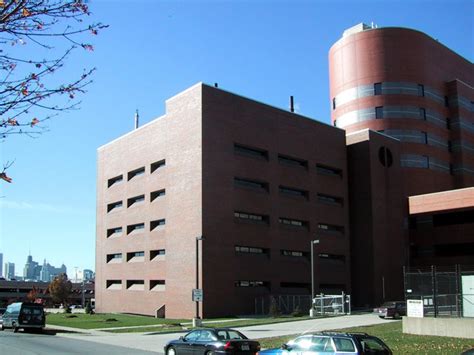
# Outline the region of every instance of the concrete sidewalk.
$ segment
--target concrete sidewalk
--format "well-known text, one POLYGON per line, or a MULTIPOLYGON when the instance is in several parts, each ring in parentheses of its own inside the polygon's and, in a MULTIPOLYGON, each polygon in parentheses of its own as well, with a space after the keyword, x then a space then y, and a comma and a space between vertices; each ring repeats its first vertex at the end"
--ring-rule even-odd
MULTIPOLYGON (((357 315, 343 316, 331 318, 323 318, 291 322, 242 327, 234 327, 250 338, 254 339, 287 335, 299 334, 307 332, 346 328, 351 327, 377 324, 391 322, 391 320, 385 320, 371 314, 366 314, 362 315, 357 315)), ((79 337, 84 340, 105 344, 116 345, 136 349, 151 351, 159 353, 164 353, 163 347, 168 341, 179 338, 184 333, 169 333, 165 334, 153 333, 108 333, 100 331, 82 331, 79 333, 58 333, 57 336, 72 337, 79 337)), ((67 330, 73 330, 71 327, 67 330)))

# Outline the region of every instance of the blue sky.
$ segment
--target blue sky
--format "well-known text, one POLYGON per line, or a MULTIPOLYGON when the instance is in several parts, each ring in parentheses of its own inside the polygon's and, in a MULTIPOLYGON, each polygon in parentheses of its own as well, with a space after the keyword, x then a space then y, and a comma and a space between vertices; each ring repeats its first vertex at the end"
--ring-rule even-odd
POLYGON ((297 0, 277 1, 249 0, 208 1, 92 0, 88 3, 93 14, 92 20, 110 24, 109 28, 93 38, 94 52, 77 51, 57 77, 71 78, 80 74, 83 68, 97 67, 94 82, 83 97, 80 110, 63 114, 48 123, 49 131, 36 140, 25 136, 11 137, 0 145, 2 162, 16 159, 9 171, 14 180, 12 184, 0 183, 0 221, 0 248, 5 260, 16 264, 17 273, 21 274, 29 249, 37 262, 46 259, 56 267, 65 262, 71 278, 75 267, 95 269, 96 148, 132 130, 134 110, 139 109, 141 124, 164 114, 164 100, 200 81, 212 84, 217 81, 221 88, 282 108, 287 108, 289 96, 294 94, 298 112, 324 122, 330 121, 327 58, 330 46, 341 37, 343 30, 360 22, 375 23, 380 27, 396 26, 413 28, 427 33, 471 61, 474 56, 473 40, 474 6, 471 0, 421 1, 301 1, 297 0))

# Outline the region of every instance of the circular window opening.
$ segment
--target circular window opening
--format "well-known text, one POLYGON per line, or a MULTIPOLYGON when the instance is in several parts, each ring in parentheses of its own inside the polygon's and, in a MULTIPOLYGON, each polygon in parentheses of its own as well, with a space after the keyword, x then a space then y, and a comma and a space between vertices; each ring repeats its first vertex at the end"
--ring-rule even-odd
POLYGON ((391 167, 393 163, 393 157, 391 152, 388 148, 384 147, 380 147, 382 148, 379 148, 379 160, 381 164, 385 167, 391 167))

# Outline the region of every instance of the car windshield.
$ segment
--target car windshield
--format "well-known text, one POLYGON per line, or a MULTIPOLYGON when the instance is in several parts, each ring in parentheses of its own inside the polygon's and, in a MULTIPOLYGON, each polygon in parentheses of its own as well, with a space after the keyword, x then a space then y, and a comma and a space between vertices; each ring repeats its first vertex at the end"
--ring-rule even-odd
POLYGON ((184 337, 184 340, 187 341, 193 341, 197 339, 199 337, 200 331, 194 331, 192 332, 191 332, 184 337))
POLYGON ((386 302, 381 306, 384 307, 393 307, 395 306, 395 302, 386 302))

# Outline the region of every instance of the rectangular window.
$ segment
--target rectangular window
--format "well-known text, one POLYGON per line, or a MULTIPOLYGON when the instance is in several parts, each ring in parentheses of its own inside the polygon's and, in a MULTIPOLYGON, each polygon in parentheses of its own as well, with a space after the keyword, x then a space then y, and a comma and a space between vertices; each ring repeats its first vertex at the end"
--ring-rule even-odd
POLYGON ((382 83, 375 83, 374 86, 374 95, 382 95, 382 83))
POLYGON ((165 280, 150 280, 150 291, 165 291, 165 280))
POLYGON ((106 262, 109 263, 121 263, 122 261, 122 253, 117 253, 113 254, 107 254, 106 258, 106 262))
POLYGON ((150 193, 150 202, 153 202, 156 198, 160 197, 165 196, 166 192, 165 188, 160 190, 154 191, 150 193))
POLYGON ((425 96, 424 89, 424 85, 420 84, 418 84, 418 96, 422 96, 423 97, 425 96))
POLYGON ((143 175, 145 172, 145 167, 141 167, 141 168, 136 169, 132 171, 128 172, 128 181, 129 181, 135 177, 137 177, 143 175))
POLYGON ((127 202, 127 206, 128 208, 132 206, 133 205, 143 203, 145 199, 145 195, 140 195, 128 199, 127 202))
POLYGON ((143 232, 144 230, 145 224, 143 223, 138 223, 140 224, 136 224, 127 226, 127 234, 129 234, 139 232, 143 232))
POLYGON ((165 249, 160 249, 158 250, 151 250, 150 253, 150 261, 156 260, 163 260, 165 256, 166 252, 165 249))
POLYGON ((123 202, 121 201, 116 201, 118 202, 114 202, 107 205, 107 211, 108 213, 114 211, 112 210, 117 210, 123 207, 123 202))
POLYGON ((444 101, 445 107, 449 107, 449 100, 448 96, 444 96, 444 101))
POLYGON ((151 164, 150 169, 150 173, 152 174, 157 170, 165 166, 166 164, 166 163, 165 159, 158 161, 151 164))
POLYGON ((269 183, 260 181, 247 179, 242 178, 234 177, 234 185, 235 187, 246 188, 251 189, 256 191, 267 192, 269 191, 269 183))
POLYGON ((303 197, 301 198, 309 199, 309 192, 305 190, 301 190, 299 189, 282 186, 279 186, 279 190, 280 194, 288 196, 303 197))
POLYGON ((256 254, 268 254, 268 249, 258 247, 244 246, 235 246, 235 250, 237 253, 256 254))
POLYGON ((323 262, 329 262, 340 263, 345 264, 345 256, 343 255, 325 254, 319 254, 319 259, 323 262))
POLYGON ((123 181, 123 175, 120 175, 113 178, 109 179, 108 180, 108 188, 110 188, 110 187, 123 181))
POLYGON ((309 222, 300 220, 286 218, 280 217, 279 219, 279 223, 282 225, 287 226, 296 227, 308 229, 309 227, 309 222))
POLYGON ((166 220, 164 219, 158 219, 160 220, 155 220, 150 222, 150 231, 152 231, 156 229, 156 228, 160 226, 164 226, 166 224, 166 220))
POLYGON ((452 142, 450 141, 448 141, 448 152, 452 152, 452 142))
POLYGON ((126 282, 127 290, 136 291, 140 291, 144 290, 144 280, 127 280, 126 282))
POLYGON ((106 289, 109 290, 121 290, 122 288, 122 281, 120 280, 106 280, 106 289))
POLYGON ((344 234, 344 227, 342 226, 327 224, 323 223, 319 223, 318 226, 318 230, 321 231, 329 233, 342 234, 344 234))
POLYGON ((262 215, 251 213, 239 211, 235 211, 234 214, 234 218, 238 220, 245 221, 247 221, 257 223, 261 223, 268 224, 269 222, 269 216, 265 215, 262 215))
POLYGON ((419 108, 419 112, 420 116, 423 120, 426 120, 426 112, 425 108, 419 108))
POLYGON ((113 228, 107 229, 107 238, 114 237, 118 237, 122 235, 122 227, 117 227, 113 228))
POLYGON ((278 160, 280 164, 288 166, 299 167, 307 169, 308 167, 308 161, 306 160, 301 159, 279 154, 278 156, 278 160))
POLYGON ((450 118, 446 118, 446 127, 449 131, 451 128, 451 123, 450 118))
POLYGON ((307 252, 292 250, 282 250, 280 251, 282 256, 299 257, 307 257, 308 255, 308 253, 307 252))
POLYGON ((376 119, 382 119, 383 117, 383 107, 376 107, 375 109, 375 113, 376 119))
POLYGON ((131 252, 127 253, 127 262, 143 262, 145 254, 144 251, 138 251, 136 252, 131 252))
POLYGON ((343 206, 343 198, 319 193, 318 192, 317 197, 318 202, 328 204, 334 205, 343 206))
POLYGON ((311 284, 309 283, 289 282, 281 282, 280 285, 281 288, 301 288, 308 289, 308 291, 311 287, 311 284))
POLYGON ((235 143, 234 146, 234 151, 236 154, 243 155, 249 157, 260 159, 268 160, 268 151, 258 148, 250 147, 242 145, 235 143))
POLYGON ((266 281, 259 281, 251 280, 253 281, 247 280, 237 280, 239 281, 235 281, 235 287, 268 287, 270 283, 266 281))
POLYGON ((317 173, 322 175, 337 176, 338 176, 342 178, 342 169, 332 167, 320 164, 317 164, 316 167, 317 173))

